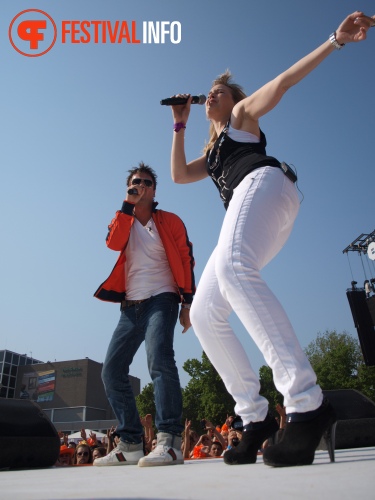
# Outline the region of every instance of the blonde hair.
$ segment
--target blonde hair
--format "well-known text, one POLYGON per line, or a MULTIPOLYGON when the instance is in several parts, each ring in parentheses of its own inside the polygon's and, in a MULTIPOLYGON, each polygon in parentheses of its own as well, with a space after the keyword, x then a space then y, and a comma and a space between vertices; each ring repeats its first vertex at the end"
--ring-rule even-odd
MULTIPOLYGON (((233 76, 228 68, 223 74, 217 76, 213 82, 211 88, 216 85, 220 84, 224 85, 230 89, 235 104, 239 102, 246 97, 242 87, 238 84, 234 83, 232 80, 233 76)), ((209 132, 209 141, 205 145, 203 152, 205 153, 210 150, 213 146, 218 137, 215 129, 212 123, 210 123, 209 132)))

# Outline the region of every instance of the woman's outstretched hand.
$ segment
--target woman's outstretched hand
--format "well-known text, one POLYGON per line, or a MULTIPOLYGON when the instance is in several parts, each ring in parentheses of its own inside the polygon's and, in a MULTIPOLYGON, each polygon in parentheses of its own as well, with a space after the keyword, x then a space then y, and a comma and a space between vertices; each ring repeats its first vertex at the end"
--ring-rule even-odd
POLYGON ((366 39, 366 34, 369 28, 375 26, 375 16, 370 17, 365 15, 362 11, 356 11, 348 16, 340 25, 336 32, 336 39, 338 43, 343 44, 354 42, 358 42, 362 41, 366 39))

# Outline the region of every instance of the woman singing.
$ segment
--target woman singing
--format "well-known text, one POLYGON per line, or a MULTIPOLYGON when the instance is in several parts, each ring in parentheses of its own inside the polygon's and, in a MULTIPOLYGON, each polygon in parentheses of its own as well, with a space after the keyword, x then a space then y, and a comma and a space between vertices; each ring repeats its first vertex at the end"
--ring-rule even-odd
POLYGON ((223 454, 226 464, 255 463, 258 450, 265 439, 278 430, 277 423, 268 413, 268 401, 259 394, 260 385, 241 344, 229 325, 228 318, 231 312, 235 312, 262 353, 267 363, 271 367, 276 388, 283 394, 287 415, 287 425, 281 442, 266 449, 263 456, 265 464, 273 466, 291 466, 312 464, 314 454, 322 436, 326 438, 331 461, 334 461, 334 441, 335 413, 329 402, 323 399, 321 388, 316 384, 316 376, 300 346, 289 320, 280 304, 261 277, 260 270, 277 255, 289 237, 299 209, 299 204, 294 173, 284 164, 266 154, 266 139, 259 127, 259 119, 274 108, 287 90, 298 83, 331 54, 348 43, 365 41, 368 29, 374 25, 374 19, 355 11, 345 19, 336 31, 322 45, 247 98, 241 87, 233 82, 228 71, 214 81, 206 102, 206 114, 210 122, 210 138, 203 156, 187 164, 184 149, 184 132, 190 112, 191 98, 187 93, 178 95, 189 99, 186 104, 173 106, 174 134, 171 157, 171 168, 173 181, 181 184, 199 181, 210 176, 218 189, 227 210, 217 244, 203 272, 193 304, 190 317, 197 337, 236 402, 235 412, 242 417, 244 425, 243 437, 239 445, 223 454))

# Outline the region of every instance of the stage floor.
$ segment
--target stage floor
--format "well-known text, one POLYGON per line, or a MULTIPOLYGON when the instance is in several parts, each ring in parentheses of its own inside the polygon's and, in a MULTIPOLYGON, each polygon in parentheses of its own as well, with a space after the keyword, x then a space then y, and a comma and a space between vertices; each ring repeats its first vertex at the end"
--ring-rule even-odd
POLYGON ((375 447, 336 451, 336 463, 330 464, 327 451, 317 451, 313 466, 286 468, 271 468, 264 465, 260 456, 255 465, 228 466, 220 459, 188 460, 184 465, 143 468, 135 466, 54 468, 11 471, 0 471, 0 499, 5 500, 53 500, 78 499, 82 500, 97 499, 105 500, 116 499, 140 499, 159 500, 164 499, 235 500, 280 500, 285 499, 324 500, 369 499, 375 497, 375 447))

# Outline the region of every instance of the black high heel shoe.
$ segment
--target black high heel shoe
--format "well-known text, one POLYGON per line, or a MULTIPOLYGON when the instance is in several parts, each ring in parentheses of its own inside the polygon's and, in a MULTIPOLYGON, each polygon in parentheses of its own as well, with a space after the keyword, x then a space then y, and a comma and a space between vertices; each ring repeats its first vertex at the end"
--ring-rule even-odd
POLYGON ((336 417, 335 411, 327 399, 325 399, 320 407, 316 410, 304 413, 293 413, 287 415, 287 423, 281 441, 277 444, 266 448, 263 453, 263 460, 266 465, 277 467, 309 465, 313 463, 316 449, 322 437, 325 439, 331 463, 335 460, 334 454, 336 417))
POLYGON ((275 419, 268 414, 264 421, 251 423, 243 427, 242 438, 237 446, 226 451, 223 457, 225 463, 230 465, 247 464, 256 463, 258 450, 260 449, 263 442, 278 430, 278 425, 275 419))

